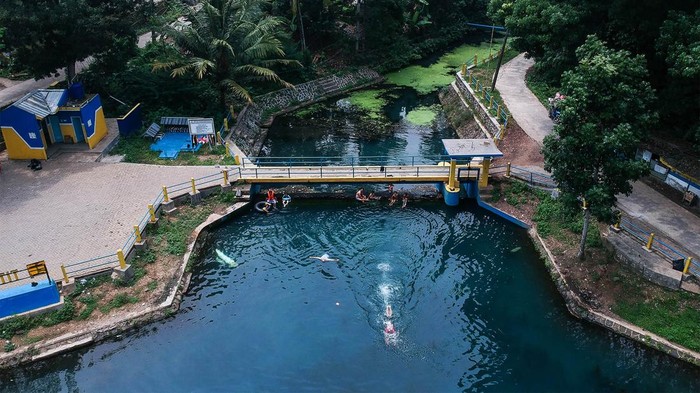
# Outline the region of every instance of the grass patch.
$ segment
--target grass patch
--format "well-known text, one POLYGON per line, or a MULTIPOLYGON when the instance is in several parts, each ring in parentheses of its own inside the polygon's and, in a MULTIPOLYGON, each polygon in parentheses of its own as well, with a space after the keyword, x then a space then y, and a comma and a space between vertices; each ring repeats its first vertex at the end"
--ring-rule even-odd
POLYGON ((100 307, 100 311, 104 314, 108 314, 111 310, 119 308, 124 306, 124 305, 137 303, 139 300, 137 297, 128 295, 125 293, 119 293, 111 300, 105 305, 100 307))
POLYGON ((155 280, 151 280, 147 285, 146 291, 152 291, 156 289, 158 285, 158 282, 155 280))
POLYGON ((670 291, 665 289, 648 299, 634 298, 618 302, 613 308, 613 312, 630 322, 652 332, 695 351, 700 351, 700 310, 696 309, 700 301, 700 296, 683 291, 670 291))
POLYGON ((124 162, 164 165, 234 165, 234 159, 226 154, 226 148, 222 145, 217 145, 212 147, 205 145, 195 152, 180 152, 176 159, 162 159, 158 158, 160 152, 150 151, 150 146, 153 142, 151 138, 145 138, 140 136, 122 137, 110 154, 115 155, 124 155, 124 162))
POLYGON ((433 123, 437 116, 437 108, 432 106, 428 107, 422 106, 414 109, 409 112, 406 116, 406 120, 411 123, 418 126, 427 126, 433 123))
POLYGON ((78 300, 86 306, 78 315, 77 320, 84 320, 90 317, 92 313, 97 307, 98 303, 98 299, 93 295, 89 295, 83 297, 78 300))
POLYGON ((187 239, 194 229, 206 219, 210 213, 210 209, 206 207, 207 203, 185 211, 181 211, 178 215, 170 220, 163 220, 162 224, 156 229, 155 234, 157 244, 162 241, 166 242, 162 244, 163 250, 172 255, 184 255, 187 247, 187 239))

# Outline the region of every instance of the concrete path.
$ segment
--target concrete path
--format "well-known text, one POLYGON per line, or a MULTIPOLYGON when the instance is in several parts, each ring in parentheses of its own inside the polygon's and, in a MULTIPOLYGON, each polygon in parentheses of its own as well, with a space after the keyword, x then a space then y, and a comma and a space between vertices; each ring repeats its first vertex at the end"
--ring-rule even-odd
POLYGON ((161 190, 161 185, 169 185, 220 172, 218 167, 184 167, 145 165, 122 163, 86 163, 49 160, 43 163, 43 170, 35 172, 28 169, 26 161, 9 161, 2 157, 2 171, 0 175, 0 272, 21 268, 28 263, 45 259, 53 277, 60 278, 60 264, 80 261, 112 253, 122 247, 133 228, 147 211, 147 204, 151 203, 161 190))
POLYGON ((637 181, 633 186, 633 193, 629 196, 618 196, 617 206, 631 216, 649 224, 668 237, 688 250, 696 261, 700 254, 700 221, 696 216, 682 208, 642 182, 637 181))
POLYGON ((527 87, 525 83, 525 75, 527 70, 534 65, 534 60, 525 58, 524 54, 521 54, 502 66, 499 75, 496 85, 497 89, 500 93, 513 118, 529 136, 533 138, 542 147, 544 137, 552 132, 553 122, 549 118, 547 109, 541 103, 537 98, 527 87))

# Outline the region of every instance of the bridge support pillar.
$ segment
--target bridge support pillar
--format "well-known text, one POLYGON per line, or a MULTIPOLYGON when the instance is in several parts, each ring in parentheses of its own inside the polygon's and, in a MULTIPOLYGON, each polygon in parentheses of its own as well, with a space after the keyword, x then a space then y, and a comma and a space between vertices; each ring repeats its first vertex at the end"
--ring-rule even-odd
POLYGON ((479 181, 479 187, 482 188, 488 186, 488 178, 491 159, 489 158, 484 158, 482 162, 482 166, 479 181))
POLYGON ((445 203, 449 206, 456 206, 459 204, 459 200, 460 188, 458 183, 453 188, 449 183, 445 183, 442 188, 443 196, 445 203))

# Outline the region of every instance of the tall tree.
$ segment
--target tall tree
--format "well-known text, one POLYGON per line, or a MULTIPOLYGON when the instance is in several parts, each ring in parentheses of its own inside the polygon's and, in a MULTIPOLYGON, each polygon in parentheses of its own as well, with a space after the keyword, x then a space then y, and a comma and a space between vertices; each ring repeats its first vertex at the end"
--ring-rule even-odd
POLYGON ((562 113, 553 133, 545 138, 543 150, 546 170, 551 172, 561 191, 561 197, 570 206, 577 206, 577 200, 585 201, 583 230, 578 256, 583 260, 585 256, 585 243, 591 214, 601 219, 609 217, 617 194, 629 194, 632 189, 631 182, 641 177, 648 169, 644 162, 635 160, 635 151, 641 138, 656 120, 656 114, 651 110, 654 94, 648 80, 648 76, 643 55, 632 56, 628 51, 611 49, 595 36, 589 36, 583 45, 576 50, 578 65, 563 75, 563 91, 567 97, 561 102, 562 113))
POLYGON ((252 99, 249 89, 249 82, 271 81, 287 87, 292 86, 279 77, 272 67, 279 66, 299 66, 298 61, 286 59, 281 38, 285 24, 283 19, 266 14, 265 8, 269 3, 265 0, 213 0, 201 2, 202 6, 198 11, 193 11, 188 18, 190 24, 167 29, 165 34, 172 39, 175 46, 180 49, 182 56, 178 59, 164 59, 154 64, 154 69, 170 69, 173 78, 191 72, 199 79, 212 78, 219 90, 220 105, 225 107, 225 97, 228 92, 251 103, 252 99))
POLYGON ((683 132, 685 137, 693 137, 697 147, 700 149, 700 8, 693 13, 671 12, 668 19, 662 25, 656 45, 659 55, 665 62, 668 68, 668 72, 664 82, 664 87, 660 92, 660 105, 663 115, 664 122, 675 124, 683 132))
POLYGON ((129 9, 136 0, 37 0, 33 1, 13 0, 5 0, 0 3, 1 24, 6 28, 6 44, 16 62, 31 72, 36 79, 56 73, 58 69, 66 68, 66 79, 71 82, 75 74, 75 63, 93 55, 97 55, 110 49, 115 39, 129 39, 135 46, 135 32, 128 16, 129 9))

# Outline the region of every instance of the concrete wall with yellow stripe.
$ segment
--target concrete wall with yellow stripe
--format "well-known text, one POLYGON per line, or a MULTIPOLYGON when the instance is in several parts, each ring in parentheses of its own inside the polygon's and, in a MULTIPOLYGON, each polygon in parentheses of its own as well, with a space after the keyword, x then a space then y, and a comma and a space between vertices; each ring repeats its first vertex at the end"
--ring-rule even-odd
POLYGON ((99 95, 95 95, 81 107, 81 115, 87 143, 91 150, 93 148, 107 135, 107 126, 99 95))

